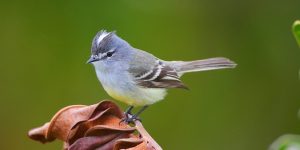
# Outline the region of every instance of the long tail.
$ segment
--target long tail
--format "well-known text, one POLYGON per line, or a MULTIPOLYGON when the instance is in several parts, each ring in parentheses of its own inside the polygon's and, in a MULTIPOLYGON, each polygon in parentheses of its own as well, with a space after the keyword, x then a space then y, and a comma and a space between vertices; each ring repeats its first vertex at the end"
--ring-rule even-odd
POLYGON ((222 69, 229 68, 234 68, 237 64, 230 60, 226 58, 220 57, 216 57, 218 58, 211 58, 202 60, 188 61, 173 61, 169 62, 171 66, 173 66, 179 75, 183 75, 184 73, 191 72, 203 71, 210 70, 222 69))

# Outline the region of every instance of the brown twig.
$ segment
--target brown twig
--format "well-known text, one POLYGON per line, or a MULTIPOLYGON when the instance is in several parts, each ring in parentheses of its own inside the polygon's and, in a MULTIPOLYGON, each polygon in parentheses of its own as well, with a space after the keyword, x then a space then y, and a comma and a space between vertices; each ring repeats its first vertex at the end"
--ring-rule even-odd
POLYGON ((146 141, 147 145, 147 147, 155 150, 162 150, 162 149, 159 144, 155 141, 145 129, 142 124, 139 120, 136 120, 135 122, 135 126, 137 130, 140 134, 142 138, 146 141))

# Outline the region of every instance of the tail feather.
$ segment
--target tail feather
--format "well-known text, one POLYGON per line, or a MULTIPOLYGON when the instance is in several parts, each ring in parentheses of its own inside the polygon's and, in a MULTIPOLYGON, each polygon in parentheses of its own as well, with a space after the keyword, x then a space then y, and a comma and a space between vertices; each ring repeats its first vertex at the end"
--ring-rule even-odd
POLYGON ((188 72, 193 72, 211 70, 221 69, 230 68, 234 68, 237 64, 230 60, 226 58, 220 57, 216 57, 218 58, 211 58, 202 60, 188 61, 172 61, 171 64, 180 75, 181 75, 188 72))

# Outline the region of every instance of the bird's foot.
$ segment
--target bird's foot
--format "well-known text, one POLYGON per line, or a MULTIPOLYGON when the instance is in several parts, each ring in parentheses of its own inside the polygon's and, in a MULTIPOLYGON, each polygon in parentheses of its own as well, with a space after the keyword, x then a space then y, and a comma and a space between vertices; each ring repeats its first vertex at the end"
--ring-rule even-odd
POLYGON ((125 112, 125 117, 122 119, 121 120, 119 123, 119 124, 123 122, 128 123, 126 124, 134 123, 134 121, 141 121, 141 120, 138 116, 149 106, 147 105, 145 106, 143 106, 137 113, 133 115, 132 116, 131 111, 133 107, 134 106, 130 106, 125 112))
POLYGON ((138 121, 142 121, 141 120, 138 116, 134 115, 127 115, 122 119, 121 119, 120 123, 124 122, 124 123, 128 124, 133 123, 138 120, 138 121))
POLYGON ((126 118, 127 118, 133 115, 132 114, 131 112, 124 112, 125 119, 126 118))
POLYGON ((131 111, 133 108, 133 106, 129 106, 124 113, 125 117, 129 117, 127 116, 132 115, 131 111))
POLYGON ((129 114, 127 115, 125 115, 125 117, 121 119, 122 120, 118 123, 120 124, 124 122, 124 123, 129 124, 133 123, 134 125, 134 122, 138 120, 138 121, 142 121, 141 120, 138 116, 129 114))

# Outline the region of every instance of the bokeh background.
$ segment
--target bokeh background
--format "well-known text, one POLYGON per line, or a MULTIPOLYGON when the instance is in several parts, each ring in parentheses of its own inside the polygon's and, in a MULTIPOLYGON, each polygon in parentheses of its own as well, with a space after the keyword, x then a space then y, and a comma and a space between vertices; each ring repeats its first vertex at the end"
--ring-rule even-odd
MULTIPOLYGON (((269 0, 250 0, 246 1, 236 0, 163 0, 92 0, 88 1, 54 0, 48 1, 26 0, 2 0, 0 4, 0 102, 1 106, 0 113, 1 120, 0 137, 1 149, 26 149, 35 150, 42 149, 46 150, 61 149, 62 143, 58 141, 44 145, 31 140, 26 135, 29 129, 41 125, 50 119, 52 115, 62 107, 73 104, 92 104, 104 99, 110 98, 104 91, 98 82, 93 66, 85 64, 90 54, 91 41, 96 32, 102 29, 116 30, 118 35, 130 42, 135 47, 146 50, 163 59, 170 60, 190 60, 221 56, 227 57, 238 63, 238 68, 231 70, 222 70, 190 74, 184 75, 183 80, 189 87, 191 91, 172 89, 166 99, 150 107, 142 116, 145 127, 163 148, 169 150, 195 149, 218 150, 265 150, 279 136, 288 133, 300 134, 300 122, 297 117, 297 113, 300 107, 300 83, 299 79, 300 59, 300 50, 297 46, 291 31, 293 21, 300 18, 300 0, 279 1, 269 0)), ((126 105, 118 103, 125 109, 126 105)))

